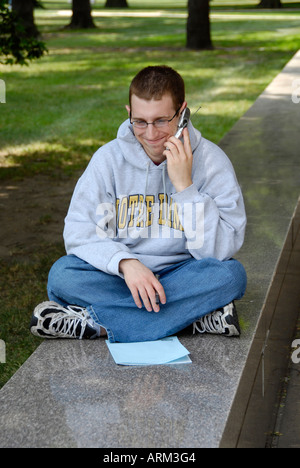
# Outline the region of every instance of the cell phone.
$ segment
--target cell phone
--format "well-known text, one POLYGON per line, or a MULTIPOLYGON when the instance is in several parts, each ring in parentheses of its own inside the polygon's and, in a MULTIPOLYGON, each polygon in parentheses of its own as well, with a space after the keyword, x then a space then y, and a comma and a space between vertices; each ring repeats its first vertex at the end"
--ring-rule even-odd
POLYGON ((181 135, 183 130, 188 124, 190 117, 190 110, 189 108, 185 108, 181 115, 178 125, 178 129, 175 135, 175 137, 179 139, 181 135))
MULTIPOLYGON (((158 292, 156 290, 155 295, 156 304, 159 304, 160 302, 160 300, 158 292)), ((159 274, 155 274, 155 276, 159 281, 160 276, 159 274)))

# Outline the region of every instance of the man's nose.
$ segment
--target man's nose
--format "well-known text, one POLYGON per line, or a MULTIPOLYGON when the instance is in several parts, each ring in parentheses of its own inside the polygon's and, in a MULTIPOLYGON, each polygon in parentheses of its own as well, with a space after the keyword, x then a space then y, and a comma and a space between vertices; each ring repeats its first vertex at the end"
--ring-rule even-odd
POLYGON ((151 138, 152 137, 157 134, 157 129, 153 123, 151 123, 147 125, 146 132, 147 136, 151 138))

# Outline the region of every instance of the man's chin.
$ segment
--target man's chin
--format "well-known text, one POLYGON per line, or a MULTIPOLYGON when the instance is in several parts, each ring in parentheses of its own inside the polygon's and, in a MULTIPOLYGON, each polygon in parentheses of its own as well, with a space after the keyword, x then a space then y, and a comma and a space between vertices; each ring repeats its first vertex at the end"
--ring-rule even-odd
POLYGON ((161 153, 163 152, 157 153, 152 152, 150 153, 151 152, 147 153, 149 157, 152 161, 153 162, 158 165, 166 159, 166 157, 161 153))

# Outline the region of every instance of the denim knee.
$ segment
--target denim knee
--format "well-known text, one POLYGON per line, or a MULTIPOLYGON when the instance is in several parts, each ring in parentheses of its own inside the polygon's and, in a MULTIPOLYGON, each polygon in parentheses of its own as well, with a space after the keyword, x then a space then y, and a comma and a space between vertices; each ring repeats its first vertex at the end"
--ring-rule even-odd
POLYGON ((52 283, 52 282, 56 283, 56 278, 59 277, 61 278, 62 274, 66 267, 66 261, 68 257, 69 256, 64 256, 60 258, 52 265, 52 266, 49 272, 48 277, 48 282, 52 283))
POLYGON ((71 265, 74 261, 72 257, 76 258, 77 257, 67 255, 58 259, 52 266, 49 272, 48 277, 48 285, 47 283, 48 296, 50 297, 51 293, 57 290, 58 286, 64 284, 66 277, 66 270, 71 267, 71 265))
POLYGON ((245 294, 247 283, 247 275, 244 267, 238 260, 234 259, 231 259, 222 263, 227 270, 229 270, 235 282, 237 290, 239 293, 236 299, 240 299, 245 294))

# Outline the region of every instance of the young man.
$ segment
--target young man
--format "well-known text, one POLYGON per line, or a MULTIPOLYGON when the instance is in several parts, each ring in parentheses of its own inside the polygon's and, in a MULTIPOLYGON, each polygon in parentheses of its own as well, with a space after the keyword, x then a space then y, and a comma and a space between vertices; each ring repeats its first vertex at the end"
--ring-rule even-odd
POLYGON ((109 341, 129 342, 153 340, 175 334, 193 323, 194 331, 223 334, 227 336, 239 335, 240 331, 234 301, 242 297, 246 287, 246 276, 243 266, 232 258, 243 244, 246 221, 243 199, 232 165, 221 149, 201 136, 190 121, 179 139, 175 136, 181 116, 187 106, 183 78, 174 70, 165 66, 155 66, 142 69, 131 82, 129 95, 128 118, 119 128, 117 138, 99 149, 94 155, 76 186, 65 221, 64 237, 67 254, 55 263, 49 273, 48 294, 50 301, 40 304, 34 311, 30 326, 32 333, 42 337, 93 338, 107 334, 109 341))

